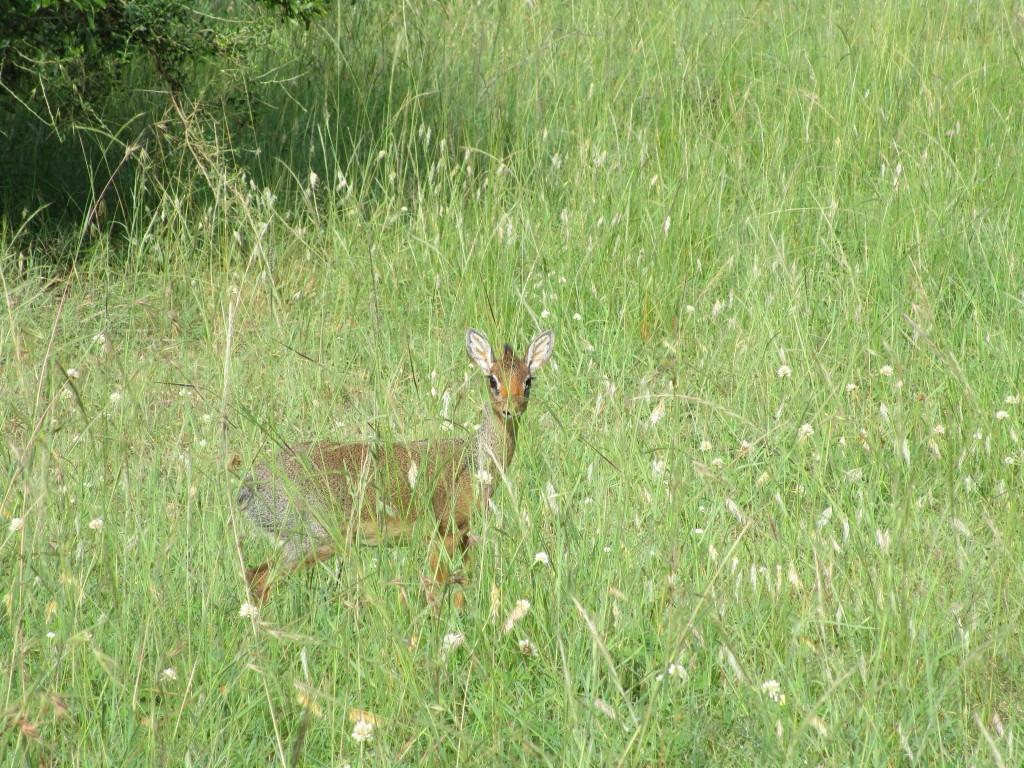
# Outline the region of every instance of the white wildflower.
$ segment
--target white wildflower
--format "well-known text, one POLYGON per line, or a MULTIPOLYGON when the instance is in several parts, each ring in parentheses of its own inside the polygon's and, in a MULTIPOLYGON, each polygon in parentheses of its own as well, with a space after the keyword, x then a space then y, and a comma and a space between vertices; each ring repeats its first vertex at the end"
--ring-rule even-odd
POLYGON ((484 484, 490 484, 493 479, 492 475, 485 469, 481 469, 477 471, 475 476, 478 481, 484 484))
POLYGON ((537 650, 536 648, 529 639, 524 638, 518 642, 520 652, 526 655, 532 655, 536 654, 537 650))
POLYGON ((175 669, 172 667, 168 667, 161 672, 161 678, 165 680, 174 681, 178 679, 178 676, 175 669))
POLYGON ((786 699, 785 694, 781 693, 781 686, 777 680, 772 679, 764 682, 762 685, 762 692, 766 693, 771 699, 781 705, 785 705, 786 699))
POLYGON ((941 424, 936 424, 932 429, 933 435, 940 436, 945 434, 946 430, 945 426, 941 424))
POLYGON ((684 681, 689 678, 686 669, 682 665, 671 663, 667 668, 666 672, 660 673, 654 679, 659 682, 665 678, 666 674, 670 677, 674 677, 684 681))
POLYGON ((121 401, 122 397, 121 392, 114 392, 109 395, 109 400, 112 405, 117 405, 121 401))
POLYGON ((544 565, 548 565, 550 561, 548 554, 544 551, 540 551, 536 553, 534 562, 539 563, 544 565))
POLYGON ((365 719, 359 719, 355 724, 351 735, 354 740, 358 742, 367 742, 372 740, 374 735, 374 727, 373 723, 365 719))
POLYGON ((106 343, 106 336, 102 333, 98 333, 92 337, 92 340, 97 343, 102 344, 106 343))
POLYGON ((80 378, 80 373, 77 369, 73 368, 69 368, 66 372, 67 376, 70 378, 76 379, 80 378))
POLYGON ((724 465, 724 460, 720 457, 716 457, 711 461, 711 465, 716 468, 721 469, 724 465))
POLYGON ((713 447, 710 441, 705 440, 700 443, 699 450, 705 453, 711 451, 713 447))
POLYGON ((857 384, 851 382, 846 385, 846 392, 851 393, 855 391, 859 388, 857 384))
POLYGON ((442 640, 442 653, 445 657, 464 643, 466 638, 463 633, 447 633, 442 640))
POLYGON ((239 616, 243 618, 257 618, 259 614, 259 607, 248 602, 244 602, 241 606, 239 612, 239 616))
POLYGON ((894 373, 894 368, 890 365, 883 365, 879 370, 880 374, 887 377, 891 377, 894 373))
POLYGON ((1009 413, 1005 410, 1001 410, 996 412, 995 416, 996 420, 1001 421, 1006 419, 1009 417, 1009 413))
POLYGON ((813 435, 814 431, 813 427, 809 424, 804 423, 799 429, 798 432, 798 440, 804 440, 813 435))
POLYGON ((104 524, 104 520, 101 518, 95 518, 88 523, 88 527, 92 530, 98 532, 102 531, 104 524))
POLYGON ((1008 405, 1017 405, 1019 402, 1019 396, 1015 395, 1009 395, 1004 398, 1004 403, 1008 405))
POLYGON ((783 378, 787 378, 792 376, 792 369, 787 365, 783 365, 778 368, 777 373, 778 377, 783 378))
POLYGON ((23 530, 24 521, 22 517, 16 517, 11 519, 9 526, 9 531, 13 532, 17 532, 23 530))

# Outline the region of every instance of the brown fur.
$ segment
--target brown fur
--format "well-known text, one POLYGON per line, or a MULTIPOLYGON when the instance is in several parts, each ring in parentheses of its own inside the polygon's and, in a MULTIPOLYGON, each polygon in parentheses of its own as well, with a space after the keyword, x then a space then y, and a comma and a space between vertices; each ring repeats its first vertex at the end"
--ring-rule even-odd
MULTIPOLYGON (((302 444, 283 451, 275 462, 257 463, 238 494, 238 502, 259 528, 284 540, 283 570, 295 570, 336 554, 339 541, 360 541, 371 544, 398 544, 407 543, 419 519, 428 520, 439 538, 431 550, 430 565, 433 585, 444 585, 448 579, 447 562, 466 549, 472 515, 486 508, 497 481, 514 454, 520 418, 528 405, 530 376, 551 356, 555 339, 549 330, 535 340, 522 360, 506 344, 501 360, 495 360, 485 336, 470 328, 466 338, 467 353, 486 376, 490 401, 475 439, 439 439, 400 444, 319 442, 302 444)), ((274 564, 270 560, 248 571, 247 578, 253 598, 258 602, 266 601, 274 564)))

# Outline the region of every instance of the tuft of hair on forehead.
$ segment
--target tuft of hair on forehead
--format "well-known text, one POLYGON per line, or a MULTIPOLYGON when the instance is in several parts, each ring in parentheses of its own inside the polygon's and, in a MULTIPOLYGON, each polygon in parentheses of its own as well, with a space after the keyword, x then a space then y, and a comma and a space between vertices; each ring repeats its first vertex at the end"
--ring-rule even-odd
POLYGON ((502 364, 507 367, 511 367, 516 361, 514 350, 510 344, 506 343, 504 346, 502 364))

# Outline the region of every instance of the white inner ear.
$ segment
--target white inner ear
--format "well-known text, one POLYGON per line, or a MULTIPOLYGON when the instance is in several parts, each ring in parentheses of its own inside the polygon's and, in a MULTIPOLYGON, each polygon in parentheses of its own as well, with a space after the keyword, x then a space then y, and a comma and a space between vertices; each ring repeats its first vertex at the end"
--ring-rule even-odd
POLYGON ((526 362, 531 373, 543 365, 550 357, 553 351, 554 343, 554 337, 553 332, 547 331, 535 340, 528 349, 526 356, 526 362))
POLYGON ((466 341, 468 354, 470 358, 485 374, 489 374, 494 364, 492 352, 490 345, 486 338, 481 334, 471 329, 467 333, 466 341))

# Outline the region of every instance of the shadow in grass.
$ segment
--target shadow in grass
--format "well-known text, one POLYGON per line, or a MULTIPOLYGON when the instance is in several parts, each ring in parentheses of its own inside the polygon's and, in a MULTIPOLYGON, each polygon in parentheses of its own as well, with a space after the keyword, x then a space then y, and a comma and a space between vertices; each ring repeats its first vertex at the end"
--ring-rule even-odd
POLYGON ((358 187, 362 203, 372 203, 376 196, 415 189, 415 180, 426 176, 435 156, 394 137, 413 133, 412 124, 437 123, 449 135, 432 137, 435 148, 443 139, 452 148, 461 147, 472 115, 458 116, 440 93, 422 94, 414 81, 431 63, 398 61, 381 33, 373 41, 360 38, 371 24, 385 30, 393 20, 383 11, 367 9, 363 21, 351 22, 337 40, 359 47, 358 57, 326 51, 314 33, 278 33, 268 47, 228 74, 207 64, 192 70, 191 87, 173 94, 152 66, 142 60, 120 76, 119 85, 84 108, 54 118, 43 92, 26 102, 13 101, 9 94, 0 96, 9 105, 0 111, 0 135, 8 146, 0 161, 0 224, 28 264, 60 267, 89 258, 92 243, 101 242, 109 259, 171 226, 190 227, 224 196, 224 185, 232 183, 237 201, 252 191, 269 190, 278 200, 278 210, 290 210, 308 188, 310 170, 316 167, 333 187, 342 176, 358 187), (403 155, 388 171, 373 160, 384 147, 403 155))

